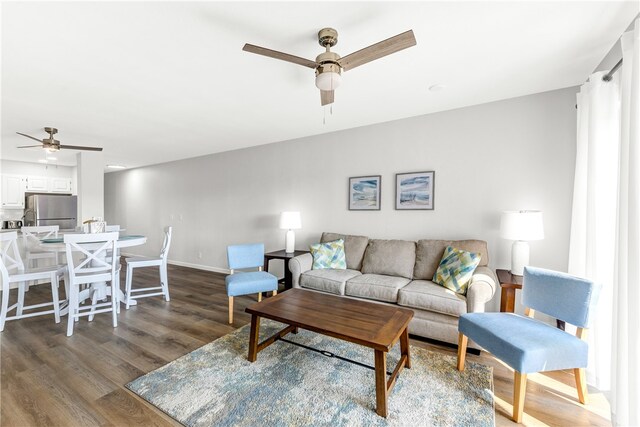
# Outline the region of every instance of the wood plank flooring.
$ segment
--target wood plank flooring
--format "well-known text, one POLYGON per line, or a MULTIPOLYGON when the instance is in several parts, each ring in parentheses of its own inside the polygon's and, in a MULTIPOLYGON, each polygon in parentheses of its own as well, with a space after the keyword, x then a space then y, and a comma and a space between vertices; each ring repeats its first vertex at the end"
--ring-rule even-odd
MULTIPOLYGON (((234 325, 227 325, 227 301, 223 275, 171 265, 169 271, 171 301, 167 303, 159 296, 141 300, 139 305, 128 310, 122 308, 117 329, 111 327, 110 314, 98 314, 93 322, 87 322, 86 317, 77 323, 72 337, 66 338, 66 316, 59 325, 53 322, 53 315, 8 322, 0 336, 0 426, 22 426, 39 425, 62 426, 127 425, 166 426, 179 424, 125 388, 126 383, 248 323, 251 317, 243 310, 256 299, 248 296, 236 298, 234 325)), ((579 405, 571 372, 558 372, 530 375, 527 389, 524 423, 528 425, 576 426, 581 425, 609 425, 609 407, 604 397, 596 390, 590 390, 591 403, 586 406, 579 405)), ((478 356, 468 354, 467 359, 493 366, 497 425, 514 425, 510 420, 513 382, 513 372, 485 352, 478 356)), ((147 286, 159 282, 157 269, 136 269, 134 282, 147 286)), ((27 302, 45 300, 50 294, 46 284, 31 288, 27 296, 27 302)), ((455 356, 455 350, 412 339, 411 344, 455 356)))

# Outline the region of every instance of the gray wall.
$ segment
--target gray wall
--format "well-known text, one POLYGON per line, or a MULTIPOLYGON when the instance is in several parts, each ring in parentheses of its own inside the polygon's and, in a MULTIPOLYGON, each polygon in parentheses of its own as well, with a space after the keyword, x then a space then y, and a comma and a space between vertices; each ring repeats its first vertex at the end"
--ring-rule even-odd
POLYGON ((278 229, 279 211, 300 210, 304 227, 296 232, 298 249, 318 240, 322 230, 397 239, 446 238, 453 239, 476 238, 488 241, 491 267, 510 267, 510 243, 498 237, 500 211, 538 208, 544 212, 545 240, 530 243, 532 265, 567 271, 576 135, 575 87, 375 125, 109 174, 105 178, 105 217, 109 223, 119 223, 131 232, 150 236, 148 245, 134 250, 141 254, 155 254, 160 250, 162 226, 173 224, 175 237, 169 259, 185 265, 198 265, 213 269, 226 268, 225 246, 236 243, 264 242, 268 251, 284 248, 284 231, 278 229), (435 211, 394 211, 395 173, 435 170, 435 211), (347 186, 348 176, 382 175, 382 211, 359 212, 347 210, 347 186))

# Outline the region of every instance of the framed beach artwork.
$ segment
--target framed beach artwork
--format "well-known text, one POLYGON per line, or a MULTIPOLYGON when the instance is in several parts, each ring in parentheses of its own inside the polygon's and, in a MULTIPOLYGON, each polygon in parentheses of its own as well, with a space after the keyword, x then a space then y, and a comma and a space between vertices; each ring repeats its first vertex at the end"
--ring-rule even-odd
POLYGON ((348 206, 349 210, 380 210, 381 180, 381 176, 377 176, 349 177, 349 202, 348 206))
POLYGON ((427 172, 401 173, 396 175, 396 204, 395 208, 398 210, 434 210, 434 171, 427 172))

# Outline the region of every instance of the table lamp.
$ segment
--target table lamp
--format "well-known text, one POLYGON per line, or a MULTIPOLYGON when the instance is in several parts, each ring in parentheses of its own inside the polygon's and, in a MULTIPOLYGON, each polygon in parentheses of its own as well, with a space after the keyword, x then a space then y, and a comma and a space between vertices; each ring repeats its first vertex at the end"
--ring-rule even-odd
POLYGON ((295 250, 295 234, 293 230, 301 228, 301 217, 300 212, 282 212, 280 218, 280 229, 284 229, 288 230, 286 234, 285 245, 285 253, 293 253, 295 250))
POLYGON ((506 211, 502 213, 500 228, 500 237, 509 240, 513 240, 511 259, 511 273, 515 275, 523 275, 524 267, 529 264, 529 253, 530 253, 528 241, 536 240, 540 240, 544 238, 542 212, 533 210, 523 210, 521 211, 506 211))

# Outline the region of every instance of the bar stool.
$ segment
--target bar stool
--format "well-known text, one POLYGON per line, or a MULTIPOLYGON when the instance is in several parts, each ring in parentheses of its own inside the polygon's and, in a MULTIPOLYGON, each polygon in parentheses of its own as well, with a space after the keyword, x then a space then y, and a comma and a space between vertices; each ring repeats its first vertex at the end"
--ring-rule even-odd
POLYGON ((125 299, 126 309, 129 309, 132 300, 159 295, 163 295, 166 301, 170 301, 168 285, 168 277, 167 268, 168 254, 171 242, 172 232, 172 226, 167 226, 164 230, 165 235, 163 245, 159 257, 130 257, 126 258, 127 269, 125 283, 125 299), (158 267, 160 276, 160 286, 132 289, 132 283, 133 269, 143 267, 158 267))

